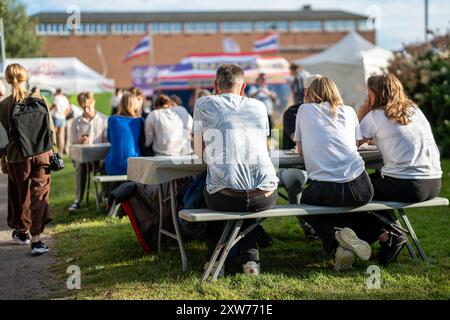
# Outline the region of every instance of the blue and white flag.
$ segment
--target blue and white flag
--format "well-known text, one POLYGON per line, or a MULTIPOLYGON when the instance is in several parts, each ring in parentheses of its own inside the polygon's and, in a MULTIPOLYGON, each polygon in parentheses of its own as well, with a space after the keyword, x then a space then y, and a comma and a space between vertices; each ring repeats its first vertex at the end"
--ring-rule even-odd
POLYGON ((279 35, 275 33, 273 33, 261 39, 256 41, 255 40, 253 47, 253 52, 263 53, 266 52, 275 52, 279 50, 279 35))
POLYGON ((152 38, 150 34, 149 34, 144 37, 129 51, 125 57, 122 62, 126 62, 137 57, 151 54, 152 48, 152 38))

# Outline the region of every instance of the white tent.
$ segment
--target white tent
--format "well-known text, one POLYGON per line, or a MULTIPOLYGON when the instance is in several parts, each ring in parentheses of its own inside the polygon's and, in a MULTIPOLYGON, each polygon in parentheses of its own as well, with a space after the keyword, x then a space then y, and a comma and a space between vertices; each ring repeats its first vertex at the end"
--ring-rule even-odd
POLYGON ((65 57, 61 58, 30 58, 6 59, 5 66, 12 63, 18 63, 24 66, 29 71, 29 87, 36 86, 45 89, 54 89, 61 88, 63 92, 71 94, 86 91, 96 92, 112 91, 114 88, 114 80, 106 78, 90 68, 78 59, 74 57, 65 57))
POLYGON ((388 60, 394 55, 390 52, 374 45, 355 32, 351 31, 341 41, 318 54, 302 59, 295 61, 310 72, 324 75, 332 79, 337 85, 343 97, 345 104, 358 108, 366 99, 366 81, 369 76, 375 74, 380 74, 383 68, 388 67, 388 60))

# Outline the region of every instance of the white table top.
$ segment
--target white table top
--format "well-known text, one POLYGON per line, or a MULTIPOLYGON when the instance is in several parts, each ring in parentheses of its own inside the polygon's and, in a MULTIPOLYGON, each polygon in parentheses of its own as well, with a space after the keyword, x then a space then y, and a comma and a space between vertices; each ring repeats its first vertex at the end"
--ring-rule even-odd
MULTIPOLYGON (((180 178, 191 176, 204 172, 207 168, 206 163, 199 163, 197 156, 162 156, 150 157, 128 158, 128 179, 139 183, 152 185, 159 184, 180 178)), ((299 155, 290 150, 276 150, 271 155, 272 162, 276 168, 280 167, 284 168, 293 167, 303 167, 304 163, 303 158, 299 155)), ((378 168, 382 166, 382 162, 381 155, 378 150, 361 150, 360 153, 365 162, 367 167, 374 168, 378 168)))
POLYGON ((102 160, 105 158, 110 148, 110 143, 102 143, 98 144, 90 144, 92 145, 84 144, 74 144, 69 147, 69 157, 73 160, 80 163, 85 163, 102 160))

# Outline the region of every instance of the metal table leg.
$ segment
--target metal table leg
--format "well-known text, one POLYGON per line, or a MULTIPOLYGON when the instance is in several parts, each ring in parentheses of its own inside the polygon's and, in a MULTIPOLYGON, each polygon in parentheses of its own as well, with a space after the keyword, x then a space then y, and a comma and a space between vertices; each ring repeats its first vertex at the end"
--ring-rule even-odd
POLYGON ((164 214, 163 201, 163 194, 162 189, 162 185, 161 183, 158 187, 159 208, 159 222, 158 241, 158 253, 161 253, 162 251, 161 243, 162 237, 162 230, 164 214))
POLYGON ((419 253, 423 261, 428 261, 428 259, 418 239, 410 222, 403 209, 398 209, 398 211, 408 230, 419 253))
POLYGON ((90 186, 90 173, 91 175, 90 168, 90 164, 88 161, 87 166, 87 177, 86 194, 86 204, 88 208, 89 206, 89 202, 90 186))
POLYGON ((186 272, 188 267, 187 260, 187 256, 185 250, 183 241, 179 228, 177 212, 175 201, 174 181, 173 180, 169 182, 169 186, 171 199, 171 204, 172 218, 176 236, 180 250, 181 257, 182 259, 183 271, 186 272))

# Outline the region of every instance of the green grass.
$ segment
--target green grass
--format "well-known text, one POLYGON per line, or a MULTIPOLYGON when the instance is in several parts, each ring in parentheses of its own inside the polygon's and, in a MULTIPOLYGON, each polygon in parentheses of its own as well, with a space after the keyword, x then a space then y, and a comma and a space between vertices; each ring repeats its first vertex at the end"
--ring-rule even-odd
MULTIPOLYGON (((338 273, 333 270, 331 259, 326 257, 319 242, 310 242, 305 240, 295 218, 268 219, 263 225, 275 241, 274 246, 260 251, 262 262, 262 274, 258 277, 249 277, 241 274, 237 268, 213 284, 200 284, 200 279, 205 261, 206 248, 203 243, 196 241, 186 244, 189 261, 189 272, 183 274, 178 248, 175 241, 168 241, 161 255, 154 254, 143 255, 137 239, 127 218, 105 218, 104 213, 96 213, 92 199, 90 209, 82 209, 77 215, 69 215, 66 209, 73 199, 74 181, 74 169, 69 163, 66 169, 54 175, 52 187, 53 226, 50 231, 57 237, 57 264, 54 268, 58 276, 57 287, 62 287, 66 280, 66 268, 73 263, 81 268, 82 290, 62 290, 57 293, 57 298, 91 299, 450 299, 449 273, 450 267, 449 208, 416 209, 408 212, 411 221, 430 259, 430 263, 415 262, 410 258, 406 249, 402 251, 397 262, 387 267, 381 267, 382 288, 378 290, 366 290, 366 270, 369 265, 376 264, 376 260, 356 262, 352 271, 338 273)), ((442 196, 450 198, 450 160, 444 160, 443 165, 444 171, 442 196)))
MULTIPOLYGON (((98 93, 94 94, 94 97, 96 101, 95 107, 97 111, 109 116, 111 113, 111 107, 110 102, 112 95, 113 94, 108 92, 104 92, 102 93, 98 93)), ((77 99, 77 95, 71 95, 70 94, 69 99, 72 104, 78 105, 77 99)))

